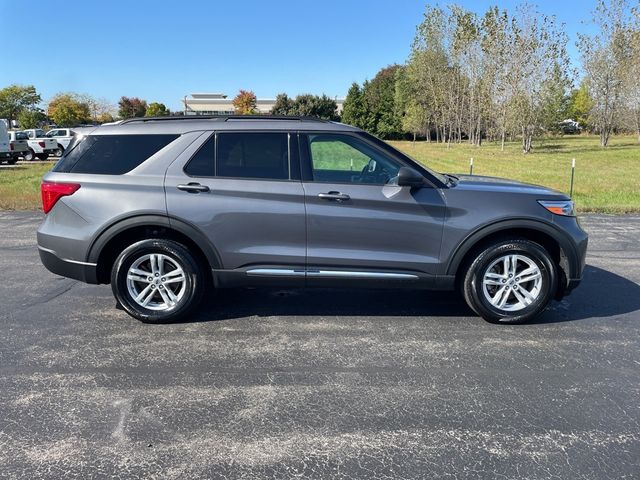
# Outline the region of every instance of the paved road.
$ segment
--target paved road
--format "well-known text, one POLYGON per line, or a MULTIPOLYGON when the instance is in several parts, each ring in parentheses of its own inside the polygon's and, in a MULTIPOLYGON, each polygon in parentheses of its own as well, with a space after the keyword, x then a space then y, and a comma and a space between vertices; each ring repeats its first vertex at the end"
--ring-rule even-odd
POLYGON ((537 324, 495 327, 473 316, 454 294, 387 291, 309 291, 235 290, 212 295, 205 311, 190 323, 160 326, 141 325, 116 308, 108 286, 91 286, 52 276, 40 266, 33 243, 38 214, 0 213, 0 478, 163 477, 286 478, 296 476, 323 478, 636 478, 640 477, 640 217, 590 216, 583 221, 592 236, 585 281, 579 290, 546 312, 537 324))

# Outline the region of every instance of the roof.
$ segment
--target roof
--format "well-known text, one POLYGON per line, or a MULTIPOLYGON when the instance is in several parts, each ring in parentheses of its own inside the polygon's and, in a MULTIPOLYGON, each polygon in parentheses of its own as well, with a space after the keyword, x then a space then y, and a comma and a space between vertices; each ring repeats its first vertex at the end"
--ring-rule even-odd
POLYGON ((92 133, 99 134, 137 133, 180 134, 192 131, 253 130, 309 131, 361 131, 358 128, 336 122, 328 121, 315 118, 262 115, 251 116, 253 115, 237 116, 232 115, 228 116, 193 116, 171 117, 147 117, 128 119, 113 124, 100 126, 92 133))

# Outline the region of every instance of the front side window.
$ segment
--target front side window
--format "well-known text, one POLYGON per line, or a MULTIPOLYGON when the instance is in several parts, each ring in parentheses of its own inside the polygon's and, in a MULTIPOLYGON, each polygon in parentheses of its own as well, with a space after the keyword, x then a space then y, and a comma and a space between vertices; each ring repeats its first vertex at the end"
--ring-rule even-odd
POLYGON ((353 183, 379 185, 384 185, 397 175, 401 165, 386 156, 381 152, 362 141, 349 135, 333 134, 313 134, 308 136, 313 176, 313 181, 332 183, 353 183))
POLYGON ((223 177, 268 179, 283 180, 289 179, 288 133, 236 132, 224 132, 218 134, 217 143, 216 168, 216 176, 223 177))

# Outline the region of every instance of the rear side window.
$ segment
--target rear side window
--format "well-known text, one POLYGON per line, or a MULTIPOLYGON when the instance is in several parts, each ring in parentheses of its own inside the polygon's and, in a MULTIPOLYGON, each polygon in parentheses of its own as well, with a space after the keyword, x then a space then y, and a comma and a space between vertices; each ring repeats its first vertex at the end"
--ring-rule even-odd
POLYGON ((201 147, 191 159, 185 167, 184 170, 187 175, 194 176, 213 177, 215 172, 214 167, 215 137, 213 134, 201 147))
POLYGON ((269 133, 247 132, 245 133, 218 133, 216 168, 216 176, 221 177, 250 178, 285 180, 289 179, 288 133, 269 133))
POLYGON ((53 172, 119 175, 126 173, 137 167, 154 154, 177 138, 179 135, 90 135, 75 143, 55 166, 53 172))

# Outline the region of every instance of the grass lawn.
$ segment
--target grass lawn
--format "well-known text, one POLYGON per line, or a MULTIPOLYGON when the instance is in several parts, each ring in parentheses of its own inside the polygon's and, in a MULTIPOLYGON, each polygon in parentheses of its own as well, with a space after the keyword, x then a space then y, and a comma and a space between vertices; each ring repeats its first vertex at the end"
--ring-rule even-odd
MULTIPOLYGON (((469 173, 469 158, 474 157, 474 174, 504 177, 548 186, 565 192, 569 191, 572 158, 576 158, 577 165, 574 189, 574 196, 579 212, 623 213, 640 212, 640 146, 634 136, 613 137, 610 147, 600 148, 596 136, 566 136, 566 137, 535 142, 533 151, 528 155, 521 154, 520 143, 508 143, 501 152, 499 144, 487 143, 480 147, 474 147, 467 144, 453 145, 448 149, 446 145, 424 142, 392 141, 391 144, 437 171, 452 173, 469 173)), ((44 173, 52 167, 54 163, 21 165, 17 168, 0 168, 0 209, 36 210, 41 208, 39 184, 44 173)), ((354 169, 361 170, 360 159, 355 157, 354 169)), ((329 166, 331 159, 325 158, 329 166)))
POLYGON ((478 148, 467 144, 453 145, 449 149, 445 145, 425 142, 395 141, 388 142, 434 170, 449 173, 469 173, 469 159, 474 158, 473 174, 504 177, 547 186, 569 193, 572 157, 576 159, 576 171, 574 183, 574 196, 579 212, 623 213, 640 212, 640 145, 635 137, 627 136, 613 137, 608 148, 600 148, 597 136, 566 136, 534 142, 533 151, 527 155, 521 153, 520 143, 507 143, 503 152, 499 144, 487 143, 478 148))
POLYGON ((41 177, 54 166, 54 162, 40 164, 25 164, 21 165, 16 168, 0 168, 0 210, 36 210, 42 208, 40 189, 41 177))

